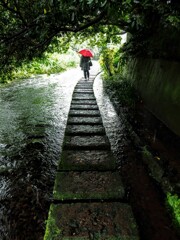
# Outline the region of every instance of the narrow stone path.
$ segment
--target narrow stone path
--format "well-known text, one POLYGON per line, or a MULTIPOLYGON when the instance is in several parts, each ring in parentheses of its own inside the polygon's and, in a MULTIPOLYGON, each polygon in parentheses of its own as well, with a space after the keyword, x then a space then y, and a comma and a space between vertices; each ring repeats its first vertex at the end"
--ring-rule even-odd
POLYGON ((139 239, 137 228, 130 205, 124 201, 124 189, 119 172, 116 169, 116 161, 112 154, 110 143, 106 134, 93 90, 93 83, 96 76, 91 76, 90 81, 80 80, 75 87, 72 98, 65 134, 61 157, 56 176, 53 194, 54 200, 50 207, 44 240, 53 239, 72 239, 76 240, 87 239, 109 239, 114 240, 118 239, 127 240, 139 239))

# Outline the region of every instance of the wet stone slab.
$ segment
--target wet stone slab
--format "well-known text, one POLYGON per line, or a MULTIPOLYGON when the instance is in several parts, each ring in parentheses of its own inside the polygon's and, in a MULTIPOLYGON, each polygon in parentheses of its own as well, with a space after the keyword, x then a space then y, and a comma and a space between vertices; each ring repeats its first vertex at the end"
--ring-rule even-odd
POLYGON ((77 100, 72 100, 71 104, 73 104, 78 105, 76 104, 85 105, 97 105, 97 104, 96 100, 83 100, 75 99, 77 100))
POLYGON ((83 85, 85 84, 77 84, 75 88, 76 89, 88 89, 93 90, 93 85, 91 84, 83 85))
POLYGON ((114 170, 116 166, 115 158, 113 156, 111 152, 112 151, 102 150, 84 150, 80 151, 76 150, 72 150, 68 151, 69 150, 64 150, 61 155, 61 159, 59 163, 58 170, 114 170))
POLYGON ((78 82, 76 86, 89 86, 93 87, 93 83, 94 82, 90 81, 86 82, 88 81, 84 82, 83 81, 81 82, 82 81, 78 82))
POLYGON ((74 93, 85 94, 94 94, 93 90, 87 89, 76 89, 75 88, 74 93))
POLYGON ((73 89, 76 90, 80 90, 81 91, 86 90, 93 91, 93 87, 92 86, 88 86, 80 85, 78 86, 77 86, 73 89))
POLYGON ((105 130, 103 126, 99 125, 67 125, 65 133, 67 135, 105 135, 105 130))
POLYGON ((91 95, 93 96, 85 96, 87 95, 83 96, 79 95, 77 96, 72 96, 72 100, 79 100, 77 99, 82 100, 96 100, 95 96, 91 95))
POLYGON ((76 92, 79 93, 88 92, 92 94, 94 94, 93 88, 91 87, 85 86, 87 87, 80 86, 79 87, 75 87, 74 92, 75 94, 76 92))
POLYGON ((78 82, 76 85, 76 87, 81 86, 90 86, 88 85, 93 86, 94 83, 91 81, 86 82, 88 81, 84 82, 78 82))
POLYGON ((97 171, 89 172, 91 171, 79 172, 71 171, 69 172, 58 172, 56 176, 55 184, 53 194, 53 198, 57 200, 88 199, 122 199, 124 196, 124 188, 122 184, 121 178, 118 172, 110 172, 112 171, 104 172, 97 171))
POLYGON ((74 110, 78 109, 76 110, 80 109, 78 110, 82 109, 87 110, 85 109, 90 110, 98 110, 99 109, 97 105, 91 105, 87 104, 86 106, 86 104, 82 105, 75 104, 71 104, 70 110, 71 110, 75 109, 74 110))
POLYGON ((110 144, 108 139, 105 135, 103 136, 65 136, 64 145, 63 144, 64 149, 83 149, 87 150, 94 149, 106 149, 104 150, 110 149, 110 144))
POLYGON ((90 99, 94 97, 94 93, 73 93, 72 99, 73 98, 79 98, 77 97, 84 98, 90 98, 90 99))
POLYGON ((100 114, 99 110, 70 110, 69 112, 69 116, 91 116, 89 117, 99 116, 100 118, 100 114))
POLYGON ((84 124, 93 125, 102 124, 102 120, 101 117, 69 117, 67 123, 68 124, 82 124, 86 125, 84 124))
POLYGON ((45 237, 44 240, 53 239, 72 240, 86 240, 90 239, 105 240, 139 240, 138 232, 131 208, 128 204, 121 203, 117 202, 111 203, 84 203, 62 204, 56 205, 51 203, 50 209, 49 216, 47 224, 45 237))

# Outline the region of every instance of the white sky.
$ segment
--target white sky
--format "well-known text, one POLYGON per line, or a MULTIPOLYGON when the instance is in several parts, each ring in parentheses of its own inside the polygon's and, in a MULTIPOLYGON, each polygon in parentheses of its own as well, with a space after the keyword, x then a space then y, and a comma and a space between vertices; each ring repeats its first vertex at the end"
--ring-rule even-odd
POLYGON ((122 44, 126 42, 127 34, 126 32, 125 34, 121 35, 122 38, 121 43, 122 44))

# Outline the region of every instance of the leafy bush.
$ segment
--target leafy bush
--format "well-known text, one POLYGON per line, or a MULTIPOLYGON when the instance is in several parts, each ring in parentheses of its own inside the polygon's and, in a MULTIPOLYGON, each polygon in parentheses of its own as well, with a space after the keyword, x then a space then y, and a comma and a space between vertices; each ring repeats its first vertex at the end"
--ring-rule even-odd
POLYGON ((46 54, 43 58, 39 59, 38 58, 33 61, 26 64, 23 64, 22 67, 13 72, 13 76, 16 78, 27 77, 31 76, 33 74, 51 74, 60 72, 64 71, 68 68, 71 67, 75 67, 78 61, 73 55, 69 54, 62 54, 54 53, 52 54, 46 54))
POLYGON ((123 47, 120 45, 115 45, 111 48, 104 48, 101 53, 100 62, 101 67, 107 77, 115 75, 122 74, 127 63, 127 57, 123 50, 123 47))
POLYGON ((47 53, 41 58, 34 58, 33 61, 23 63, 21 67, 17 67, 17 68, 13 70, 12 74, 4 76, 0 79, 0 83, 3 83, 11 81, 15 79, 27 78, 33 75, 40 74, 51 74, 58 73, 64 71, 68 68, 74 67, 78 64, 79 60, 79 58, 76 53, 70 52, 66 54, 52 53, 47 53))
POLYGON ((127 80, 129 79, 123 78, 120 74, 116 74, 110 77, 104 76, 104 83, 105 89, 111 97, 116 99, 118 102, 124 106, 130 107, 134 107, 137 100, 138 100, 138 96, 136 91, 132 85, 130 81, 127 80))
POLYGON ((100 64, 104 72, 107 76, 111 76, 115 73, 114 60, 115 50, 113 49, 106 48, 101 52, 100 63, 100 64))

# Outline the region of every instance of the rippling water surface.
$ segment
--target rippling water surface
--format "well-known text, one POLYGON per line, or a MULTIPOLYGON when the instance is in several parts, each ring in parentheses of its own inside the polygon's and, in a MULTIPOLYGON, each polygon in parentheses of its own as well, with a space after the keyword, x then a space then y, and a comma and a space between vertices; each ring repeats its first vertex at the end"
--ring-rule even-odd
MULTIPOLYGON (((41 76, 28 79, 21 82, 16 82, 6 87, 0 88, 0 239, 25 240, 31 240, 42 239, 48 209, 54 183, 55 174, 61 151, 65 128, 73 90, 77 82, 82 76, 82 72, 78 69, 73 69, 61 74, 46 76, 41 76)), ((102 116, 106 130, 111 142, 113 151, 118 154, 118 144, 122 139, 123 126, 118 117, 109 99, 103 90, 102 81, 99 74, 95 81, 94 88, 95 94, 102 116)), ((98 63, 94 63, 92 74, 97 74, 99 67, 98 63)))
POLYGON ((6 87, 0 88, 0 205, 0 239, 38 239, 39 230, 42 226, 43 222, 38 222, 38 218, 42 218, 43 210, 48 202, 51 195, 55 172, 61 149, 67 117, 71 100, 72 93, 75 85, 80 78, 82 74, 79 69, 73 69, 61 74, 46 76, 41 76, 25 80, 21 82, 16 82, 6 87), (22 226, 24 226, 24 231, 27 232, 33 229, 37 232, 37 237, 23 237, 27 233, 23 233, 22 226))

